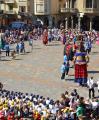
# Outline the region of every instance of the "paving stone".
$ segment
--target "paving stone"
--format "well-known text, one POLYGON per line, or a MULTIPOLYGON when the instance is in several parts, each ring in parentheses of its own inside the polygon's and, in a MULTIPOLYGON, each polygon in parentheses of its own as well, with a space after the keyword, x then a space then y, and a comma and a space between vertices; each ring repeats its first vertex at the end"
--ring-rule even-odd
MULTIPOLYGON (((12 60, 10 56, 10 58, 6 57, 1 57, 2 61, 0 61, 0 80, 3 84, 4 82, 4 88, 10 90, 25 92, 26 94, 26 92, 43 95, 43 96, 48 97, 48 96, 54 99, 59 99, 61 93, 65 92, 66 90, 71 91, 75 88, 77 89, 79 93, 83 96, 88 97, 88 92, 87 88, 78 87, 78 85, 77 84, 73 82, 74 76, 73 77, 74 71, 75 70, 71 68, 69 73, 70 75, 71 76, 67 77, 67 80, 63 80, 63 81, 60 79, 61 75, 60 71, 60 67, 63 61, 63 48, 64 46, 59 42, 53 42, 48 46, 44 46, 41 41, 34 41, 33 53, 26 53, 26 55, 18 55, 16 56, 16 60, 12 60)), ((90 62, 88 65, 89 77, 92 76, 94 76, 95 81, 99 80, 99 46, 94 45, 94 49, 93 47, 92 52, 90 55, 90 62)), ((29 52, 29 48, 30 49, 27 42, 25 43, 26 47, 26 52, 29 52)), ((5 56, 5 53, 3 53, 2 56, 5 56)), ((98 95, 98 93, 95 94, 98 95)))

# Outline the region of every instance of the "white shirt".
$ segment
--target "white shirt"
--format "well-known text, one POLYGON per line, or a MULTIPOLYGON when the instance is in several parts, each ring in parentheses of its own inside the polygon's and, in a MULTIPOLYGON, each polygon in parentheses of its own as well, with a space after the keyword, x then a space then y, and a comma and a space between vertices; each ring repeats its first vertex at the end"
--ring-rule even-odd
POLYGON ((99 91, 99 81, 97 81, 98 89, 99 91))
POLYGON ((49 105, 50 101, 51 100, 46 100, 46 104, 49 105))
POLYGON ((94 102, 96 101, 92 102, 92 108, 95 109, 98 107, 98 102, 94 102))
POLYGON ((87 82, 87 86, 88 85, 90 89, 93 88, 93 83, 94 85, 93 79, 90 78, 87 82))

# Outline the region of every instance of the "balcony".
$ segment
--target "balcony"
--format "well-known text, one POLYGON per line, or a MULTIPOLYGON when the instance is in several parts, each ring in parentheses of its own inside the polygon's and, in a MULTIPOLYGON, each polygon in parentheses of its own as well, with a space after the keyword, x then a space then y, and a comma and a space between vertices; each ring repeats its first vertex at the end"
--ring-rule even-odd
POLYGON ((7 14, 12 14, 12 15, 17 13, 15 12, 17 11, 10 10, 5 12, 7 14))
POLYGON ((76 13, 77 12, 77 8, 61 8, 60 11, 62 13, 76 13))
POLYGON ((15 0, 5 0, 5 3, 8 4, 14 4, 15 2, 15 0))
POLYGON ((99 8, 84 8, 83 11, 85 13, 89 13, 90 14, 94 13, 99 14, 99 8))

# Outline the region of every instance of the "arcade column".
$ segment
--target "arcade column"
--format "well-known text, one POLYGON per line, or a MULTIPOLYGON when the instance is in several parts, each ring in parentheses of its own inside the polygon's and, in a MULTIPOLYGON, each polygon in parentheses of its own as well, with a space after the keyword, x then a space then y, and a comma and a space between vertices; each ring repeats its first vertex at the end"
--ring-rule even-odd
POLYGON ((78 29, 80 32, 81 24, 81 17, 79 15, 78 20, 78 29))
POLYGON ((66 17, 65 20, 65 28, 67 31, 68 27, 68 17, 66 17))
POLYGON ((92 30, 93 20, 93 16, 90 16, 90 32, 92 30))
POLYGON ((73 15, 72 17, 71 15, 71 27, 73 30, 74 26, 73 15))
POLYGON ((78 13, 77 17, 78 15, 78 29, 80 32, 81 28, 81 19, 83 18, 84 14, 85 13, 78 13))
POLYGON ((53 24, 53 20, 52 16, 48 16, 49 26, 52 27, 54 26, 52 26, 53 24))

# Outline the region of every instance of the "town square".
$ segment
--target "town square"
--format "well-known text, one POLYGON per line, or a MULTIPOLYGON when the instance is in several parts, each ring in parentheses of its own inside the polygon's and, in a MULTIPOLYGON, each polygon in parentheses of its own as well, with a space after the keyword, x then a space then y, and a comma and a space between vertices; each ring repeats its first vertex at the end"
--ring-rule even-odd
POLYGON ((0 120, 99 120, 99 1, 97 0, 28 0, 0 0, 0 120))

